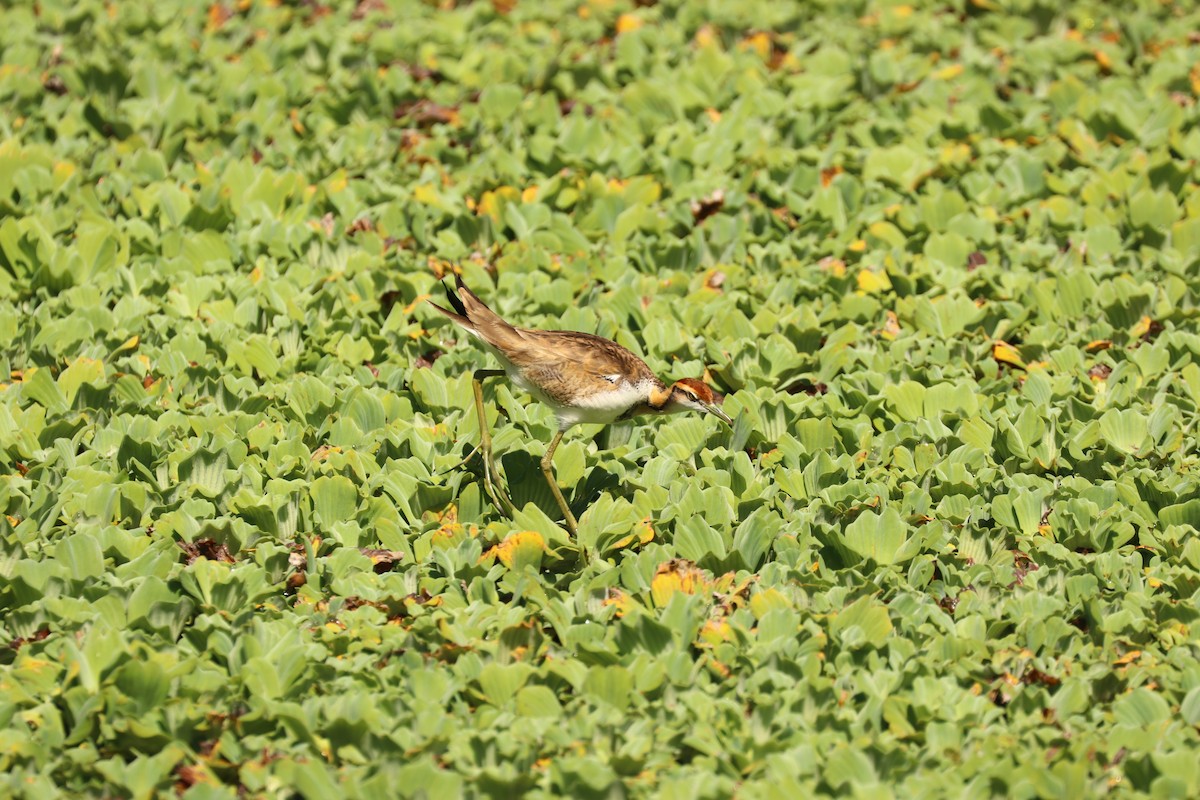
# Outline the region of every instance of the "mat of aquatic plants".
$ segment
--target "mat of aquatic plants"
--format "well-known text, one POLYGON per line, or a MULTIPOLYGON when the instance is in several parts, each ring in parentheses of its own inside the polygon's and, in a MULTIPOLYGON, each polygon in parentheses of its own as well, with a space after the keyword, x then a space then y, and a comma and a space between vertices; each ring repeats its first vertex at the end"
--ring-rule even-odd
POLYGON ((1193 3, 1000 0, 829 3, 565 0, 148 3, 42 0, 5 9, 0 51, 0 794, 13 797, 813 797, 1194 797, 1200 794, 1200 480, 1196 441, 1200 384, 1200 11, 1193 3), (594 331, 634 349, 664 378, 706 377, 737 424, 684 415, 572 430, 556 455, 557 476, 581 525, 568 537, 537 464, 555 427, 551 413, 500 380, 485 390, 499 463, 520 513, 506 520, 483 491, 469 373, 496 363, 422 302, 455 273, 517 325, 594 331))

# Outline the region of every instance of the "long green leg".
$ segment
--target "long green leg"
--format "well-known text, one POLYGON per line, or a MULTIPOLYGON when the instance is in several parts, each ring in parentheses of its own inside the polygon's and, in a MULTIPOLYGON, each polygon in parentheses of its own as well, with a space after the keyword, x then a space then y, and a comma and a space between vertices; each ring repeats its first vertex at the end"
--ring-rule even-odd
POLYGON ((568 530, 572 534, 576 534, 577 523, 564 498, 558 485, 553 472, 553 455, 565 432, 560 429, 555 435, 541 461, 541 468, 547 482, 563 513, 568 530))
POLYGON ((473 391, 480 432, 480 444, 478 448, 482 455, 484 468, 484 479, 485 489, 495 505, 501 508, 510 518, 515 515, 515 507, 508 495, 498 483, 498 474, 493 455, 491 434, 487 423, 483 400, 482 381, 487 378, 503 376, 507 374, 502 370, 492 370, 485 369, 475 371, 473 375, 473 391))

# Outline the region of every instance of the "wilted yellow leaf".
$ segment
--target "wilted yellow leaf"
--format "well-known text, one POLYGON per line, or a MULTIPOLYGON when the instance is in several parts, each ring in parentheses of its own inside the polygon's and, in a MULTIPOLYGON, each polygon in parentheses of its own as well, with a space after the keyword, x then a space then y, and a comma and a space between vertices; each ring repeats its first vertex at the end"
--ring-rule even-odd
POLYGON ((421 184, 413 187, 413 199, 417 202, 426 205, 433 205, 438 203, 440 199, 434 187, 429 184, 421 184))
POLYGON ((770 36, 764 32, 759 32, 743 39, 742 44, 743 49, 751 49, 758 53, 764 59, 770 55, 772 48, 770 36))
POLYGON ((478 202, 475 210, 477 214, 490 216, 496 222, 500 221, 503 206, 503 202, 517 199, 522 194, 513 186, 500 186, 493 190, 485 191, 478 202))
POLYGON ((1150 332, 1153 321, 1149 316, 1144 316, 1131 328, 1131 334, 1136 337, 1141 337, 1145 336, 1150 332))
POLYGON ((993 358, 998 362, 1008 364, 1023 369, 1025 368, 1025 363, 1016 348, 1003 341, 999 340, 994 343, 993 350, 993 358))
POLYGON ((519 567, 524 564, 530 564, 540 568, 542 555, 546 550, 545 539, 536 531, 525 530, 516 532, 511 534, 495 548, 499 559, 508 568, 519 567))
POLYGON ((940 80, 949 80, 957 77, 964 73, 964 68, 962 64, 951 64, 933 73, 933 77, 940 80))
POLYGON ((827 271, 837 278, 844 277, 846 272, 846 265, 844 261, 840 259, 832 257, 826 257, 821 260, 818 265, 821 269, 827 271))
POLYGON ((779 608, 791 608, 791 604, 785 596, 773 588, 769 588, 756 593, 750 600, 750 608, 756 619, 760 619, 770 611, 779 608))
POLYGON ((733 639, 733 634, 731 626, 723 619, 711 619, 705 623, 698 636, 702 644, 716 645, 733 639))
POLYGON ((883 328, 877 333, 884 338, 890 340, 894 340, 900 334, 901 330, 896 313, 894 311, 888 310, 883 328))
POLYGON ((631 596, 619 589, 614 589, 609 590, 607 595, 602 604, 606 606, 615 606, 617 617, 623 617, 633 609, 637 604, 631 596))
POLYGON ((697 594, 709 591, 714 583, 706 573, 686 559, 674 559, 660 565, 651 585, 652 600, 657 607, 664 607, 675 593, 697 594))
POLYGON ((616 34, 623 34, 639 29, 644 26, 644 21, 636 15, 631 13, 623 13, 618 18, 616 22, 616 34))
POLYGON ((709 24, 705 24, 698 29, 695 35, 694 40, 695 44, 700 47, 706 47, 714 44, 717 40, 713 27, 709 24))
POLYGON ((1138 650, 1132 650, 1115 660, 1113 665, 1127 665, 1140 658, 1142 651, 1138 650))
POLYGON ((886 272, 863 269, 857 274, 857 281, 858 289, 867 294, 877 294, 891 289, 892 285, 886 272))
POLYGON ((644 21, 639 17, 631 13, 623 13, 618 18, 616 22, 616 30, 617 34, 627 33, 639 29, 644 25, 644 21))

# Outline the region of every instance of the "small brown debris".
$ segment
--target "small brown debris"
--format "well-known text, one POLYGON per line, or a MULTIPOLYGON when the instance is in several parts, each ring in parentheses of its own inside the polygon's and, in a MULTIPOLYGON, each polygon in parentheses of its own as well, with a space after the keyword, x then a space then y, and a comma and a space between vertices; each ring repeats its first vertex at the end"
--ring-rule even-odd
MULTIPOLYGON (((1022 584, 1025 578, 1030 572, 1037 571, 1039 568, 1029 555, 1021 551, 1013 550, 1014 564, 1014 581, 1006 587, 1010 589, 1022 584)), ((1042 524, 1046 524, 1050 511, 1043 513, 1042 524)))
POLYGON ((1100 382, 1106 380, 1112 372, 1113 368, 1107 364, 1101 363, 1097 363, 1088 370, 1088 377, 1094 382, 1100 382))
POLYGON ((726 279, 726 274, 719 270, 715 270, 710 273, 705 282, 705 286, 710 289, 720 292, 726 279))
POLYGON ((800 393, 804 393, 811 396, 825 394, 828 390, 827 384, 820 382, 815 383, 808 379, 799 379, 785 388, 788 393, 794 395, 800 393))
POLYGON ((428 128, 438 124, 452 125, 457 124, 459 117, 457 108, 440 105, 426 99, 405 102, 396 106, 393 113, 394 120, 406 120, 420 128, 428 128))
POLYGON ((359 0, 351 14, 352 20, 362 20, 372 12, 382 12, 387 10, 387 7, 383 0, 359 0))
POLYGON ((61 77, 57 75, 49 75, 43 82, 43 88, 47 91, 58 96, 63 96, 68 93, 68 89, 65 83, 61 77))
POLYGON ((226 545, 209 538, 203 538, 192 542, 181 541, 177 543, 187 556, 187 564, 190 565, 201 557, 214 561, 225 563, 236 563, 234 558, 226 545))
POLYGON ((1046 686, 1056 686, 1061 683, 1061 679, 1031 667, 1024 672, 1021 677, 1021 681, 1026 684, 1040 684, 1046 686))
POLYGON ((706 197, 691 202, 690 209, 696 226, 700 225, 707 219, 721 210, 724 205, 725 197, 723 190, 717 189, 706 197))
POLYGON ((42 626, 34 633, 28 637, 16 637, 9 642, 8 647, 12 650, 16 651, 27 644, 38 642, 47 638, 50 634, 50 629, 46 626, 42 626))
POLYGON ((979 251, 974 251, 967 257, 967 270, 972 271, 987 263, 986 255, 979 251))
POLYGON ((182 794, 195 785, 204 779, 204 774, 203 769, 195 765, 181 764, 175 768, 175 774, 177 779, 174 785, 177 794, 182 794))
POLYGON ((403 552, 383 549, 363 548, 359 548, 361 553, 369 558, 372 561, 375 574, 382 574, 390 571, 394 565, 403 559, 403 552))
POLYGON ((1147 325, 1145 331, 1140 338, 1141 342, 1148 343, 1152 342, 1165 330, 1165 326, 1157 320, 1150 320, 1147 325))
POLYGON ((358 218, 346 228, 346 235, 351 237, 355 234, 361 232, 368 232, 374 229, 373 223, 368 218, 358 218))
POLYGON ((414 368, 421 369, 431 367, 436 361, 436 360, 444 355, 443 351, 435 349, 427 352, 417 357, 414 363, 414 368))

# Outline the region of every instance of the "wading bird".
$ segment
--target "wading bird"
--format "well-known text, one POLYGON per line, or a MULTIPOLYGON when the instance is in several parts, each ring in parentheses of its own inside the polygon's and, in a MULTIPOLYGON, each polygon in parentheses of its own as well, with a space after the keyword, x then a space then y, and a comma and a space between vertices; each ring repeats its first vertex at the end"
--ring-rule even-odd
POLYGON ((571 331, 545 331, 516 328, 491 310, 457 277, 457 292, 445 290, 452 310, 430 303, 435 309, 471 334, 501 363, 503 370, 481 369, 473 373, 473 392, 480 429, 480 451, 483 459, 485 489, 494 502, 511 516, 516 512, 511 500, 498 485, 490 432, 485 421, 481 380, 506 375, 511 382, 551 408, 558 419, 558 429, 541 461, 541 470, 563 514, 568 529, 574 534, 578 525, 559 488, 552 469, 553 455, 565 432, 576 424, 607 424, 639 415, 694 411, 710 413, 731 426, 733 421, 718 407, 713 392, 702 380, 684 378, 667 387, 638 356, 612 341, 590 334, 571 331))

